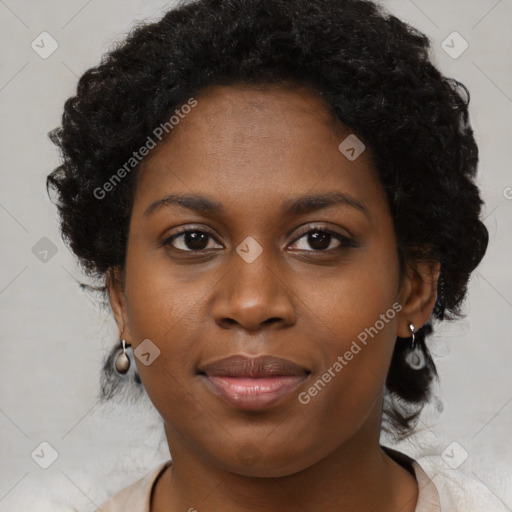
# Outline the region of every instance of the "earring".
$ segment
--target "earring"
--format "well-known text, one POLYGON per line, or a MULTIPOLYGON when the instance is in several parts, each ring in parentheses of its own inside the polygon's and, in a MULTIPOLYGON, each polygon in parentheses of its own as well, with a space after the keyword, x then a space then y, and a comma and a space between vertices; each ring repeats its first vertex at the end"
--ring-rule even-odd
POLYGON ((128 371, 130 367, 130 360, 126 353, 126 346, 130 346, 130 344, 126 344, 126 342, 123 338, 121 341, 122 347, 122 351, 116 356, 114 366, 117 373, 121 375, 125 375, 128 371))
POLYGON ((425 367, 426 363, 425 356, 421 347, 415 346, 415 330, 414 325, 410 322, 409 327, 411 332, 411 336, 412 340, 411 345, 411 350, 406 354, 405 359, 407 363, 411 368, 415 370, 419 370, 425 367))
POLYGON ((415 328, 413 324, 411 322, 409 325, 409 329, 411 332, 412 341, 411 344, 411 348, 414 349, 415 343, 415 328))

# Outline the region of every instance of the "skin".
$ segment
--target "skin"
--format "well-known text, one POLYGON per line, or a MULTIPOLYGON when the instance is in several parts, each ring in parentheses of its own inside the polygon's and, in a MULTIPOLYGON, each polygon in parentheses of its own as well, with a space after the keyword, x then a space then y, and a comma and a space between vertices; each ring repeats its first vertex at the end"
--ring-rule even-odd
POLYGON ((130 223, 125 269, 115 269, 106 277, 111 306, 122 337, 135 348, 148 338, 160 349, 160 354, 148 367, 135 358, 144 387, 162 417, 173 463, 156 483, 151 505, 151 512, 198 510, 211 512, 288 511, 414 511, 419 490, 414 476, 385 454, 379 445, 383 390, 397 336, 410 337, 409 322, 419 328, 427 321, 435 302, 439 263, 410 261, 400 275, 394 227, 386 195, 374 169, 369 147, 354 161, 349 161, 337 147, 352 132, 334 121, 320 97, 308 89, 279 86, 258 88, 238 85, 209 87, 196 96, 198 104, 145 159, 139 172, 130 223), (238 353, 252 356, 270 353, 308 367, 312 373, 301 387, 268 409, 256 411, 237 410, 211 393, 196 372, 198 365, 238 353), (397 302, 403 307, 307 405, 299 402, 297 394, 308 389, 346 351, 361 332, 371 326, 397 302), (342 203, 306 213, 282 215, 282 202, 306 194, 320 194, 339 191, 359 201, 366 211, 342 203), (193 211, 174 204, 155 209, 150 215, 143 215, 147 207, 171 193, 201 194, 223 204, 224 214, 193 211), (184 236, 164 244, 178 229, 186 227, 209 233, 202 246, 189 245, 184 236), (353 241, 351 246, 329 236, 322 251, 306 234, 326 227, 353 241), (249 264, 235 250, 250 235, 264 251, 249 264), (253 463, 245 463, 243 454, 256 453, 253 463))

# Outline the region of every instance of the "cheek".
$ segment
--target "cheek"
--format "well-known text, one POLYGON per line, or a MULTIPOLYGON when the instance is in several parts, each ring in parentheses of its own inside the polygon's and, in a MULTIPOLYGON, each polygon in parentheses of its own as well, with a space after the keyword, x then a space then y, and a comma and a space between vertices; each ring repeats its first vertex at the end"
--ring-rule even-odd
POLYGON ((312 418, 322 417, 327 419, 326 429, 331 424, 332 428, 348 428, 347 433, 365 419, 374 404, 381 396, 396 339, 396 322, 401 306, 397 301, 397 293, 399 276, 398 263, 393 252, 381 250, 360 254, 360 259, 352 265, 341 268, 337 274, 316 282, 315 286, 299 292, 305 303, 304 313, 308 318, 312 332, 317 332, 315 347, 319 363, 312 384, 303 396, 301 402, 312 418), (349 410, 351 419, 346 418, 349 410))
POLYGON ((157 265, 133 265, 130 270, 127 261, 127 300, 129 331, 132 338, 132 347, 136 355, 143 347, 138 348, 142 341, 148 339, 157 347, 158 356, 147 366, 142 358, 134 357, 144 387, 151 401, 160 414, 169 424, 186 431, 197 422, 204 424, 203 410, 191 394, 189 387, 191 376, 190 372, 191 364, 198 358, 197 347, 190 343, 199 327, 201 296, 200 290, 195 287, 180 285, 178 277, 165 275, 165 269, 157 265))
POLYGON ((140 244, 134 242, 128 246, 126 266, 126 278, 127 312, 130 331, 136 343, 145 338, 150 338, 156 343, 162 343, 168 339, 173 339, 173 331, 187 326, 190 322, 200 301, 200 293, 192 283, 183 282, 183 270, 179 267, 168 264, 164 250, 160 248, 152 251, 140 249, 144 242, 140 244))
POLYGON ((143 341, 149 339, 158 355, 150 365, 145 365, 142 358, 136 357, 136 362, 143 384, 151 398, 157 401, 163 400, 167 402, 177 400, 184 383, 190 376, 191 362, 197 359, 197 348, 187 340, 193 339, 202 321, 201 308, 204 288, 183 281, 177 273, 170 273, 170 266, 165 264, 160 256, 154 259, 140 251, 133 250, 128 252, 126 266, 127 326, 133 349, 136 356, 144 346, 138 347, 143 341))
POLYGON ((351 315, 350 310, 338 315, 337 321, 330 321, 331 334, 323 338, 323 346, 317 350, 324 364, 313 374, 310 383, 297 397, 300 405, 300 423, 304 428, 303 435, 313 443, 317 443, 326 436, 338 442, 348 439, 354 435, 373 413, 380 418, 380 405, 386 377, 392 355, 396 332, 394 316, 395 311, 389 304, 388 309, 369 307, 367 303, 363 314, 351 315), (383 311, 388 323, 380 319, 383 311))

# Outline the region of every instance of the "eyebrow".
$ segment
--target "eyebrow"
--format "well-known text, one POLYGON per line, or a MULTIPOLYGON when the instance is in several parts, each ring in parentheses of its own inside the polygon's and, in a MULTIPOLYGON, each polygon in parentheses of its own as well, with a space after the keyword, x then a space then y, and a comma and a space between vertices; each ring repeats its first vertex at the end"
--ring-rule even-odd
POLYGON ((282 209, 283 209, 282 213, 294 214, 298 215, 308 213, 339 204, 348 206, 357 209, 369 217, 370 215, 368 210, 362 202, 351 196, 345 193, 335 191, 323 194, 315 194, 305 195, 289 199, 283 202, 282 209))
MULTIPOLYGON (((358 210, 370 217, 369 211, 363 203, 355 198, 345 193, 334 191, 329 193, 319 194, 309 194, 288 199, 283 202, 281 214, 296 215, 305 214, 339 204, 349 206, 358 210)), ((150 215, 162 207, 174 205, 201 213, 205 213, 221 215, 225 213, 225 209, 222 204, 204 196, 196 194, 171 194, 153 203, 143 212, 145 217, 150 215)))

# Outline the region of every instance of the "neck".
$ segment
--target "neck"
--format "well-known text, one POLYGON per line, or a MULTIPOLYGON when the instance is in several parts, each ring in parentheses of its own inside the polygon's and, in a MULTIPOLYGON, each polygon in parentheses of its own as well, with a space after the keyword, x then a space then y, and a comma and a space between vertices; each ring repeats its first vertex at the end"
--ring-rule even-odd
POLYGON ((309 510, 364 512, 378 510, 382 512, 414 512, 418 493, 416 480, 410 473, 387 455, 379 445, 378 436, 373 436, 373 443, 368 436, 372 429, 363 429, 347 443, 341 445, 326 456, 295 473, 272 478, 248 476, 231 471, 197 456, 166 428, 167 439, 172 449, 172 464, 157 483, 152 502, 151 512, 173 512, 178 510, 220 512, 294 512, 298 509, 309 510))

